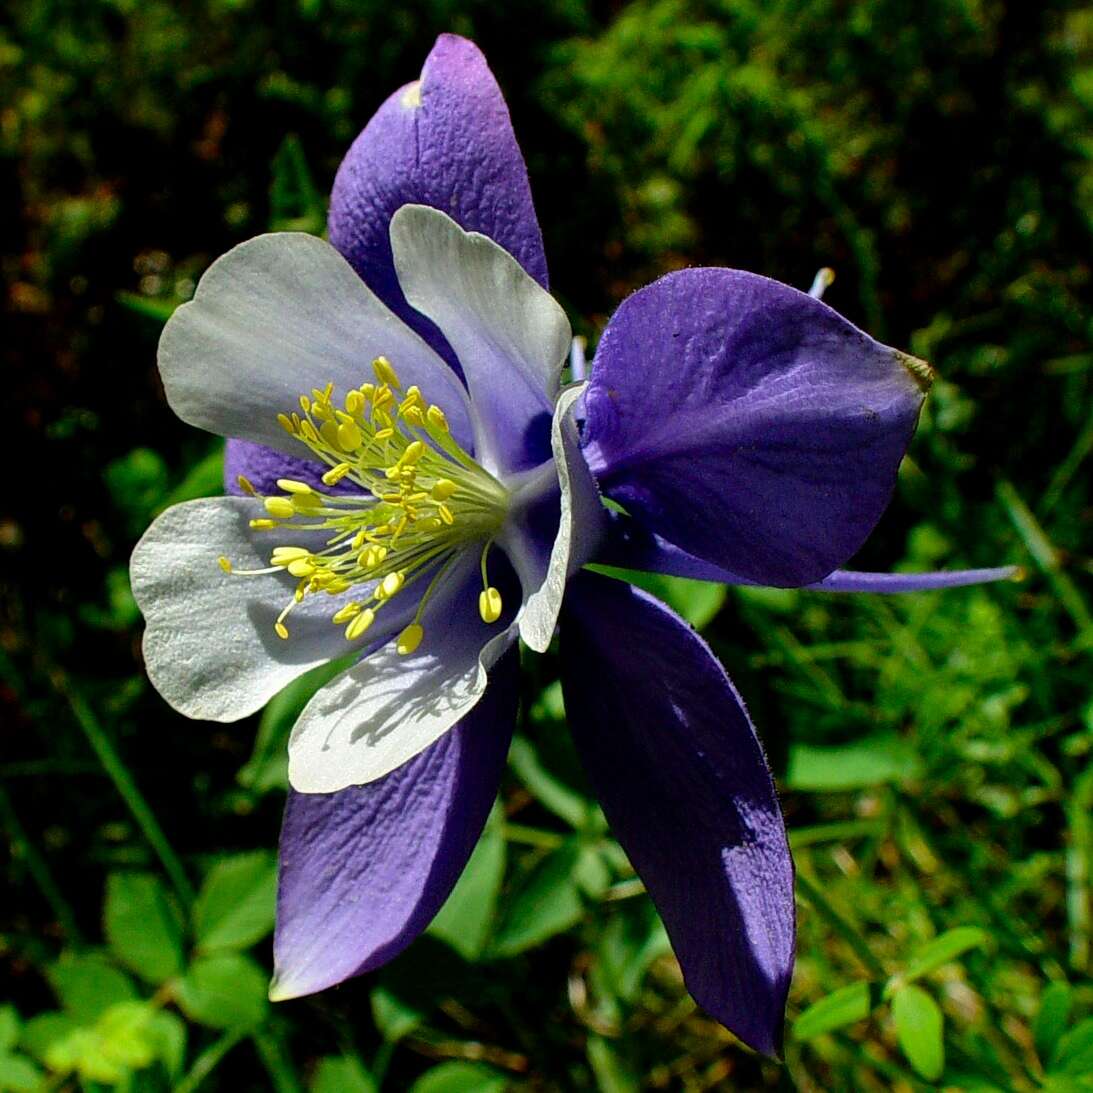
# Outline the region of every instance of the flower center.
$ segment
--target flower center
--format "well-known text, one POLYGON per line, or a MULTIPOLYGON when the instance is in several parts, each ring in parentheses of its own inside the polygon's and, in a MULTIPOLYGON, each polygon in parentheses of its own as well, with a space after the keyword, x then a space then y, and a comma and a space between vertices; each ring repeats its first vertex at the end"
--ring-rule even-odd
MULTIPOLYGON (((261 496, 268 516, 249 521, 254 530, 325 533, 326 545, 317 550, 289 542, 273 548, 268 570, 235 570, 227 557, 218 560, 225 573, 256 575, 285 571, 298 581, 293 596, 273 626, 281 639, 289 636, 286 620, 293 608, 311 594, 339 595, 361 585, 363 595, 342 605, 331 617, 351 642, 361 637, 392 598, 428 577, 412 622, 399 634, 396 646, 401 655, 415 651, 423 639, 422 615, 428 601, 464 546, 480 542, 483 589, 479 598, 480 617, 487 623, 496 622, 502 611, 500 592, 487 581, 486 556, 509 511, 509 492, 454 441, 441 407, 428 403, 415 385, 404 389, 391 363, 381 356, 372 363, 377 381, 348 391, 341 406, 334 401, 333 383, 299 398, 299 412, 277 415, 280 425, 328 467, 321 482, 333 488, 346 479, 360 488, 354 493, 327 493, 299 480, 278 479, 279 495, 261 496)), ((252 496, 260 496, 248 480, 240 475, 239 486, 252 496)))

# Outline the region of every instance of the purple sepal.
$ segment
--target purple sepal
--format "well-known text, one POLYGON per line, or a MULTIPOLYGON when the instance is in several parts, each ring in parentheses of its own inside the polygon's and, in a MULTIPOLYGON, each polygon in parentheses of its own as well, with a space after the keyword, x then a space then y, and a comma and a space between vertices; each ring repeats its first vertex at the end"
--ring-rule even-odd
POLYGON ((691 995, 749 1046, 770 1055, 779 1051, 786 997, 793 968, 795 933, 792 862, 774 787, 760 746, 741 699, 702 639, 685 623, 655 599, 625 583, 586 573, 572 580, 565 604, 562 633, 562 677, 568 718, 579 752, 609 821, 661 914, 691 995))
POLYGON ((452 34, 441 34, 424 64, 420 81, 406 85, 388 98, 356 139, 339 168, 333 188, 328 224, 330 242, 346 257, 377 296, 454 364, 450 349, 436 326, 407 305, 394 271, 388 225, 395 211, 404 204, 428 204, 448 214, 465 229, 484 233, 511 253, 538 282, 547 287, 547 265, 525 164, 514 134, 507 106, 482 53, 473 43, 452 34))
POLYGON ((515 645, 493 668, 485 695, 468 715, 428 749, 379 781, 329 794, 302 794, 290 791, 281 836, 277 923, 274 942, 275 974, 270 996, 280 1000, 312 993, 375 968, 397 955, 423 931, 449 895, 478 839, 496 795, 515 721, 519 685, 519 655, 515 645))
MULTIPOLYGON (((749 580, 688 553, 654 533, 647 531, 628 518, 612 512, 609 532, 595 559, 600 564, 733 585, 758 585, 759 582, 749 580)), ((831 592, 897 594, 950 588, 1015 579, 1021 572, 1017 565, 990 568, 912 573, 885 573, 836 570, 820 581, 803 586, 807 589, 831 592)))
POLYGON ((764 585, 797 586, 820 580, 850 558, 864 542, 890 498, 901 459, 914 430, 930 372, 924 364, 874 341, 821 302, 771 279, 726 269, 691 269, 670 274, 627 299, 614 314, 599 344, 586 397, 585 454, 605 494, 620 503, 635 519, 688 552, 764 585))

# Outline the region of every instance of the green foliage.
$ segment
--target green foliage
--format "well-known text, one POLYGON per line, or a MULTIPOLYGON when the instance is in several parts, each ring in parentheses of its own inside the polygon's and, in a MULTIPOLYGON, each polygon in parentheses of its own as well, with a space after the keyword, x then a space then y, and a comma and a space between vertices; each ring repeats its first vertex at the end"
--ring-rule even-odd
POLYGON ((347 0, 13 1, 0 30, 0 179, 11 228, 4 237, 4 369, 12 451, 34 461, 36 487, 10 484, 0 524, 0 719, 6 728, 0 794, 5 902, 0 914, 0 1091, 31 1089, 421 1091, 957 1088, 1068 1093, 1093 1087, 1093 822, 1090 553, 1093 345, 1088 303, 1093 247, 1093 17, 1079 0, 1027 4, 973 0, 637 0, 615 5, 415 1, 405 6, 347 0), (772 762, 799 865, 800 939, 783 1066, 755 1059, 689 1001, 663 927, 585 783, 570 743, 554 657, 525 658, 525 700, 502 793, 466 873, 426 936, 379 973, 315 999, 268 1005, 275 843, 286 783, 285 741, 298 713, 338 663, 286 687, 252 723, 214 727, 174 716, 145 682, 126 563, 137 535, 169 504, 221 492, 224 446, 174 421, 153 369, 158 331, 217 253, 267 228, 321 232, 337 160, 376 105, 415 71, 440 30, 478 36, 506 92, 529 165, 557 292, 592 346, 616 302, 648 279, 691 262, 749 268, 806 287, 819 265, 837 269, 826 300, 877 335, 932 361, 940 371, 890 510, 855 567, 909 570, 1016 562, 1028 570, 1024 583, 906 597, 851 597, 638 577, 704 633, 745 696, 772 762))

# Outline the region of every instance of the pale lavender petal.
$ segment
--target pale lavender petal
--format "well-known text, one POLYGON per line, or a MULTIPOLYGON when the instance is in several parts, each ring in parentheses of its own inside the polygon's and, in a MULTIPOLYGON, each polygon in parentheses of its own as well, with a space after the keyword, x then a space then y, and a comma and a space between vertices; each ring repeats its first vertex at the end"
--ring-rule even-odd
POLYGON ((426 60, 420 79, 401 88, 387 99, 352 145, 336 176, 329 215, 329 237, 378 296, 454 363, 442 336, 431 321, 413 311, 406 303, 394 272, 388 224, 395 211, 404 204, 427 204, 448 213, 466 230, 484 233, 511 253, 542 286, 547 286, 547 267, 525 166, 502 94, 481 52, 470 42, 454 35, 442 34, 426 60))
POLYGON ((621 503, 632 517, 688 552, 763 585, 796 586, 818 581, 850 558, 862 544, 890 498, 900 460, 913 432, 930 374, 927 365, 874 341, 817 299, 766 278, 730 269, 692 269, 670 274, 624 301, 610 322, 597 350, 586 400, 586 456, 606 495, 621 503))
POLYGON ((792 863, 774 787, 761 749, 741 699, 702 639, 684 622, 653 598, 624 583, 586 573, 573 580, 563 616, 562 666, 567 715, 579 751, 609 821, 662 916, 690 992, 702 1006, 753 1048, 771 1055, 779 1050, 786 997, 793 967, 795 930, 792 863))
MULTIPOLYGON (((608 535, 597 554, 596 561, 605 565, 734 585, 756 585, 761 583, 749 580, 688 553, 654 533, 646 531, 632 520, 614 514, 608 535)), ((837 570, 820 581, 803 586, 807 589, 834 592, 896 594, 950 588, 1017 579, 1022 571, 1017 565, 976 569, 910 573, 858 572, 837 570)))
POLYGON ((281 836, 277 924, 274 943, 275 975, 270 994, 276 1001, 313 993, 384 964, 412 942, 440 909, 463 869, 483 827, 497 791, 515 720, 519 677, 519 657, 515 646, 493 668, 484 697, 460 723, 426 750, 379 781, 329 794, 290 793, 281 836))

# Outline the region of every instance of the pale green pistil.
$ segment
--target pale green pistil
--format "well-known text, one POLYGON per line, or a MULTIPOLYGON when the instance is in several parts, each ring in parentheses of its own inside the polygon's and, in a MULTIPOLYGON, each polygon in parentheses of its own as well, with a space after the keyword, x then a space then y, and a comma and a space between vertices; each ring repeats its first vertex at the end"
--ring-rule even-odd
MULTIPOLYGON (((421 620, 425 605, 462 547, 482 543, 483 590, 479 604, 482 619, 491 624, 501 616, 501 594, 486 581, 485 555, 508 515, 510 495, 503 485, 470 457, 451 436, 443 410, 426 402, 416 385, 403 389, 393 366, 381 356, 372 363, 377 381, 348 391, 341 406, 333 401, 333 383, 299 398, 300 411, 277 416, 282 427, 328 467, 321 480, 331 488, 346 479, 360 486, 360 493, 330 494, 296 480, 278 479, 281 494, 262 498, 268 516, 251 520, 252 529, 287 532, 328 532, 326 547, 316 551, 290 543, 273 548, 269 570, 237 571, 226 557, 219 560, 225 572, 249 576, 285 570, 298 581, 293 597, 274 624, 278 636, 288 639, 287 616, 306 596, 323 592, 335 596, 362 585, 362 598, 347 602, 331 615, 350 641, 362 637, 386 602, 427 574, 433 574, 412 621, 397 638, 398 653, 411 654, 423 640, 421 620)), ((259 496, 247 479, 240 477, 239 485, 252 496, 259 496)))

